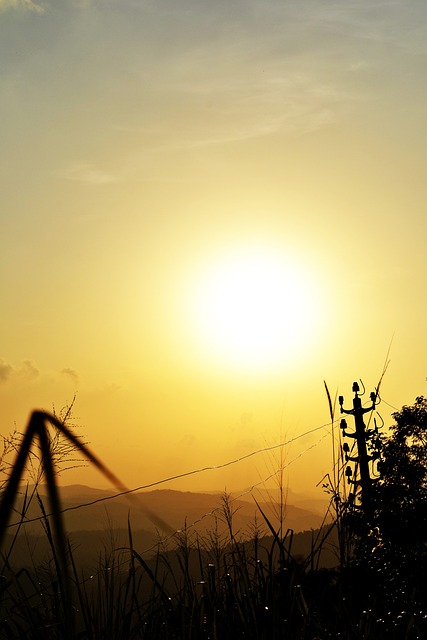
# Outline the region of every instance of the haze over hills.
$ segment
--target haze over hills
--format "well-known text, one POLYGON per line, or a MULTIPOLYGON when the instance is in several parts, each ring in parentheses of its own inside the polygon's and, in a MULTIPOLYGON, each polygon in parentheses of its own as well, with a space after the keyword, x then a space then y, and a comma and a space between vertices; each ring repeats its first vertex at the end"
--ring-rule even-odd
MULTIPOLYGON (((133 547, 149 559, 158 548, 160 540, 173 547, 176 542, 175 533, 186 529, 191 540, 199 539, 203 545, 208 544, 214 531, 225 544, 229 538, 229 532, 224 513, 224 494, 190 492, 162 489, 112 497, 112 491, 80 485, 69 485, 60 488, 61 502, 64 513, 65 526, 72 546, 74 558, 80 567, 95 567, 115 549, 125 549, 129 547, 128 522, 131 526, 133 547)), ((6 548, 14 548, 9 561, 26 567, 39 566, 49 562, 51 552, 45 532, 39 502, 33 486, 21 488, 21 497, 16 502, 13 522, 19 522, 25 498, 27 503, 25 520, 33 520, 21 526, 17 537, 14 541, 15 527, 11 527, 7 537, 6 548)), ((261 536, 271 534, 257 505, 249 493, 232 500, 230 505, 233 516, 233 532, 238 540, 251 539, 256 529, 261 536)), ((289 528, 300 535, 303 547, 310 548, 311 530, 320 528, 324 522, 325 509, 321 500, 313 500, 311 509, 287 503, 284 510, 283 536, 289 528)), ((278 504, 268 500, 273 497, 271 492, 259 492, 257 502, 277 531, 280 526, 278 504)), ((49 510, 47 486, 39 485, 38 492, 47 514, 49 510)))
MULTIPOLYGON (((114 496, 111 491, 93 488, 82 485, 61 486, 60 492, 66 527, 68 531, 119 529, 126 528, 129 518, 133 529, 154 532, 163 536, 168 535, 187 526, 200 532, 210 530, 223 521, 222 507, 224 495, 220 493, 210 493, 188 492, 164 489, 114 496)), ((285 519, 284 526, 296 532, 319 528, 322 524, 325 511, 324 501, 303 498, 298 505, 290 504, 287 499, 284 509, 285 519)), ((248 493, 238 498, 233 497, 232 507, 235 530, 245 536, 249 535, 255 520, 260 524, 263 518, 252 496, 248 493)), ((273 492, 257 493, 257 502, 274 526, 278 526, 278 504, 273 492)), ((35 518, 41 514, 38 502, 34 497, 27 513, 27 519, 35 518)), ((47 487, 39 486, 38 490, 47 508, 47 487)), ((25 525, 33 530, 38 523, 25 525)), ((33 489, 29 487, 29 495, 33 489)))

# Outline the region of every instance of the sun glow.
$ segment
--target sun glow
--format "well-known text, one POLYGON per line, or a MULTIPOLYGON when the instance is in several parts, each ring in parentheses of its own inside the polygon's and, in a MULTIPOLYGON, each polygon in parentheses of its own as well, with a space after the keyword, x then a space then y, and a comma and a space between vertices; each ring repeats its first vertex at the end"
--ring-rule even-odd
POLYGON ((252 249, 232 253, 208 269, 201 278, 197 297, 195 317, 201 341, 216 358, 232 367, 255 368, 270 368, 282 362, 287 362, 305 349, 313 337, 318 317, 314 287, 302 269, 276 252, 252 249))

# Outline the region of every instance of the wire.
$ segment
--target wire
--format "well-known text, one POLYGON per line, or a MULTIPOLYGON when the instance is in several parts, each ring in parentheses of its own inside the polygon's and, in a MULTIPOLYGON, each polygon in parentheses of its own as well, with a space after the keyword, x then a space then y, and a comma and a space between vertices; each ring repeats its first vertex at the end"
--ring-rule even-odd
MULTIPOLYGON (((174 475, 151 483, 122 491, 118 493, 96 499, 92 501, 64 508, 59 513, 63 513, 75 510, 117 498, 122 496, 131 494, 142 490, 151 488, 168 482, 208 471, 222 469, 265 452, 271 451, 290 444, 325 427, 329 427, 330 422, 311 429, 282 443, 262 448, 233 460, 217 465, 208 466, 174 475)), ((39 516, 34 518, 28 519, 6 525, 6 529, 38 521, 44 520, 44 516, 39 516)), ((52 515, 50 512, 47 517, 52 515)))
MULTIPOLYGON (((230 498, 229 502, 230 504, 240 499, 251 492, 259 486, 266 483, 270 479, 287 468, 296 461, 305 455, 309 451, 316 447, 330 434, 327 432, 321 436, 319 440, 306 448, 291 460, 282 466, 235 497, 230 498)), ((151 546, 141 551, 140 555, 153 551, 159 547, 159 543, 165 544, 174 538, 178 534, 183 533, 184 529, 177 529, 174 532, 163 538, 151 546)), ((204 514, 189 525, 185 525, 185 532, 193 528, 208 517, 212 516, 223 509, 223 505, 219 505, 210 511, 204 514)), ((81 585, 92 579, 102 571, 100 570, 78 583, 81 585)), ((296 438, 291 440, 292 441, 321 428, 328 426, 329 423, 301 435, 296 438)), ((266 448, 267 451, 285 445, 281 444, 266 448)), ((124 560, 117 565, 120 567, 127 564, 128 560, 124 560)), ((121 548, 115 550, 130 550, 127 548, 121 548)))
POLYGON ((399 411, 399 409, 393 405, 389 403, 382 398, 382 402, 383 402, 387 405, 393 409, 397 411, 399 411))
MULTIPOLYGON (((252 491, 272 478, 282 471, 283 471, 309 451, 320 444, 330 433, 325 433, 319 440, 302 451, 297 456, 268 475, 267 477, 260 480, 238 495, 233 498, 230 498, 230 504, 242 498, 252 492, 252 491)), ((221 511, 222 507, 221 505, 209 511, 189 525, 185 527, 186 530, 191 529, 208 517, 214 515, 217 511, 221 511)), ((178 533, 182 533, 182 529, 178 529, 161 541, 163 542, 167 542, 173 538, 178 533)), ((143 553, 148 553, 157 547, 157 543, 149 548, 141 552, 143 553)))
MULTIPOLYGON (((230 503, 234 502, 251 493, 254 489, 263 484, 264 484, 279 473, 283 471, 297 460, 299 459, 309 451, 319 445, 330 433, 326 433, 315 443, 311 445, 301 452, 291 460, 277 469, 269 475, 256 483, 238 495, 230 499, 230 503)), ((206 517, 214 513, 223 507, 219 506, 199 518, 186 528, 192 528, 200 522, 206 517)), ((168 539, 177 533, 181 532, 183 530, 176 530, 168 539)))

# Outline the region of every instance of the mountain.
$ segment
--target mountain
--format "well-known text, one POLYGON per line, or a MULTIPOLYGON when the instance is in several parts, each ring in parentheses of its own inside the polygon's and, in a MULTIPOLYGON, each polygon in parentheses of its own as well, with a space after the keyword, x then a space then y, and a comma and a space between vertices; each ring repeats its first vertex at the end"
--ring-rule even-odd
MULTIPOLYGON (((229 524, 226 513, 231 514, 231 525, 234 536, 239 540, 249 540, 257 529, 260 536, 271 534, 262 512, 277 532, 280 524, 278 503, 268 500, 268 495, 260 494, 256 504, 248 495, 227 501, 223 494, 186 492, 164 489, 125 495, 115 495, 108 491, 80 485, 72 485, 59 488, 66 530, 69 536, 75 560, 80 567, 96 567, 102 557, 106 563, 113 549, 125 549, 129 547, 128 520, 131 526, 133 548, 148 558, 158 549, 159 542, 163 541, 162 548, 173 548, 177 541, 176 532, 185 529, 191 541, 198 538, 203 547, 207 547, 217 538, 224 546, 230 539, 229 524)), ((13 548, 11 561, 21 566, 41 565, 48 562, 50 551, 41 516, 40 499, 46 512, 50 512, 47 488, 43 485, 38 487, 38 499, 33 487, 23 488, 16 502, 12 525, 20 521, 24 500, 27 505, 24 521, 14 540, 15 527, 11 525, 4 548, 13 548)), ((320 529, 324 521, 323 513, 311 510, 290 504, 285 504, 282 536, 290 528, 296 533, 307 532, 298 536, 309 550, 310 531, 320 529)))
MULTIPOLYGON (((144 530, 166 536, 186 527, 199 532, 205 532, 216 528, 225 529, 224 504, 224 496, 220 494, 176 491, 165 489, 118 495, 108 491, 80 485, 72 485, 59 488, 67 531, 99 531, 127 528, 129 518, 133 530, 144 530)), ((265 522, 255 502, 248 493, 245 497, 231 498, 230 507, 233 517, 233 526, 235 533, 244 536, 249 536, 255 523, 266 528, 265 522)), ((287 503, 284 508, 284 527, 292 529, 296 532, 318 528, 322 525, 324 512, 319 504, 309 503, 312 509, 287 503)), ((279 505, 263 494, 257 501, 262 511, 275 528, 279 527, 279 505)), ((37 499, 33 496, 26 514, 27 519, 38 518, 41 514, 40 507, 37 499)), ((49 511, 47 486, 38 486, 38 491, 47 512, 49 511)), ((40 522, 33 522, 24 527, 29 530, 40 529, 40 522)), ((17 501, 17 511, 22 510, 23 498, 17 501)), ((33 491, 34 487, 28 487, 28 496, 33 491)))

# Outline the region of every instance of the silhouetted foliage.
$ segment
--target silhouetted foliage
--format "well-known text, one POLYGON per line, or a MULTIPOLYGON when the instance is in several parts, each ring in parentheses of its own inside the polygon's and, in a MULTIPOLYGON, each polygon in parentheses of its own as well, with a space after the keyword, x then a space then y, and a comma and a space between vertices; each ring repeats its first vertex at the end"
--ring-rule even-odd
POLYGON ((382 621, 382 629, 398 635, 402 624, 406 630, 404 638, 423 637, 426 630, 425 604, 427 597, 425 578, 427 565, 427 399, 418 396, 413 406, 405 406, 399 411, 393 414, 394 422, 387 435, 377 435, 381 458, 378 464, 379 479, 372 481, 370 508, 361 509, 349 505, 346 522, 353 536, 354 551, 353 562, 341 574, 343 591, 351 599, 353 609, 361 615, 363 610, 368 611, 374 602, 377 619, 382 621))
POLYGON ((391 433, 382 446, 382 460, 379 468, 382 477, 375 490, 376 513, 382 541, 402 550, 410 547, 412 555, 424 552, 427 539, 427 400, 423 397, 418 397, 413 406, 405 406, 393 415, 395 423, 391 428, 391 433))
POLYGON ((413 406, 405 406, 393 415, 395 422, 391 427, 388 435, 377 435, 381 457, 377 467, 381 477, 372 482, 370 509, 363 510, 350 507, 349 523, 353 528, 356 539, 356 554, 365 547, 375 553, 379 548, 386 547, 392 549, 395 554, 408 553, 414 558, 425 553, 427 538, 427 400, 423 397, 418 397, 413 406))

